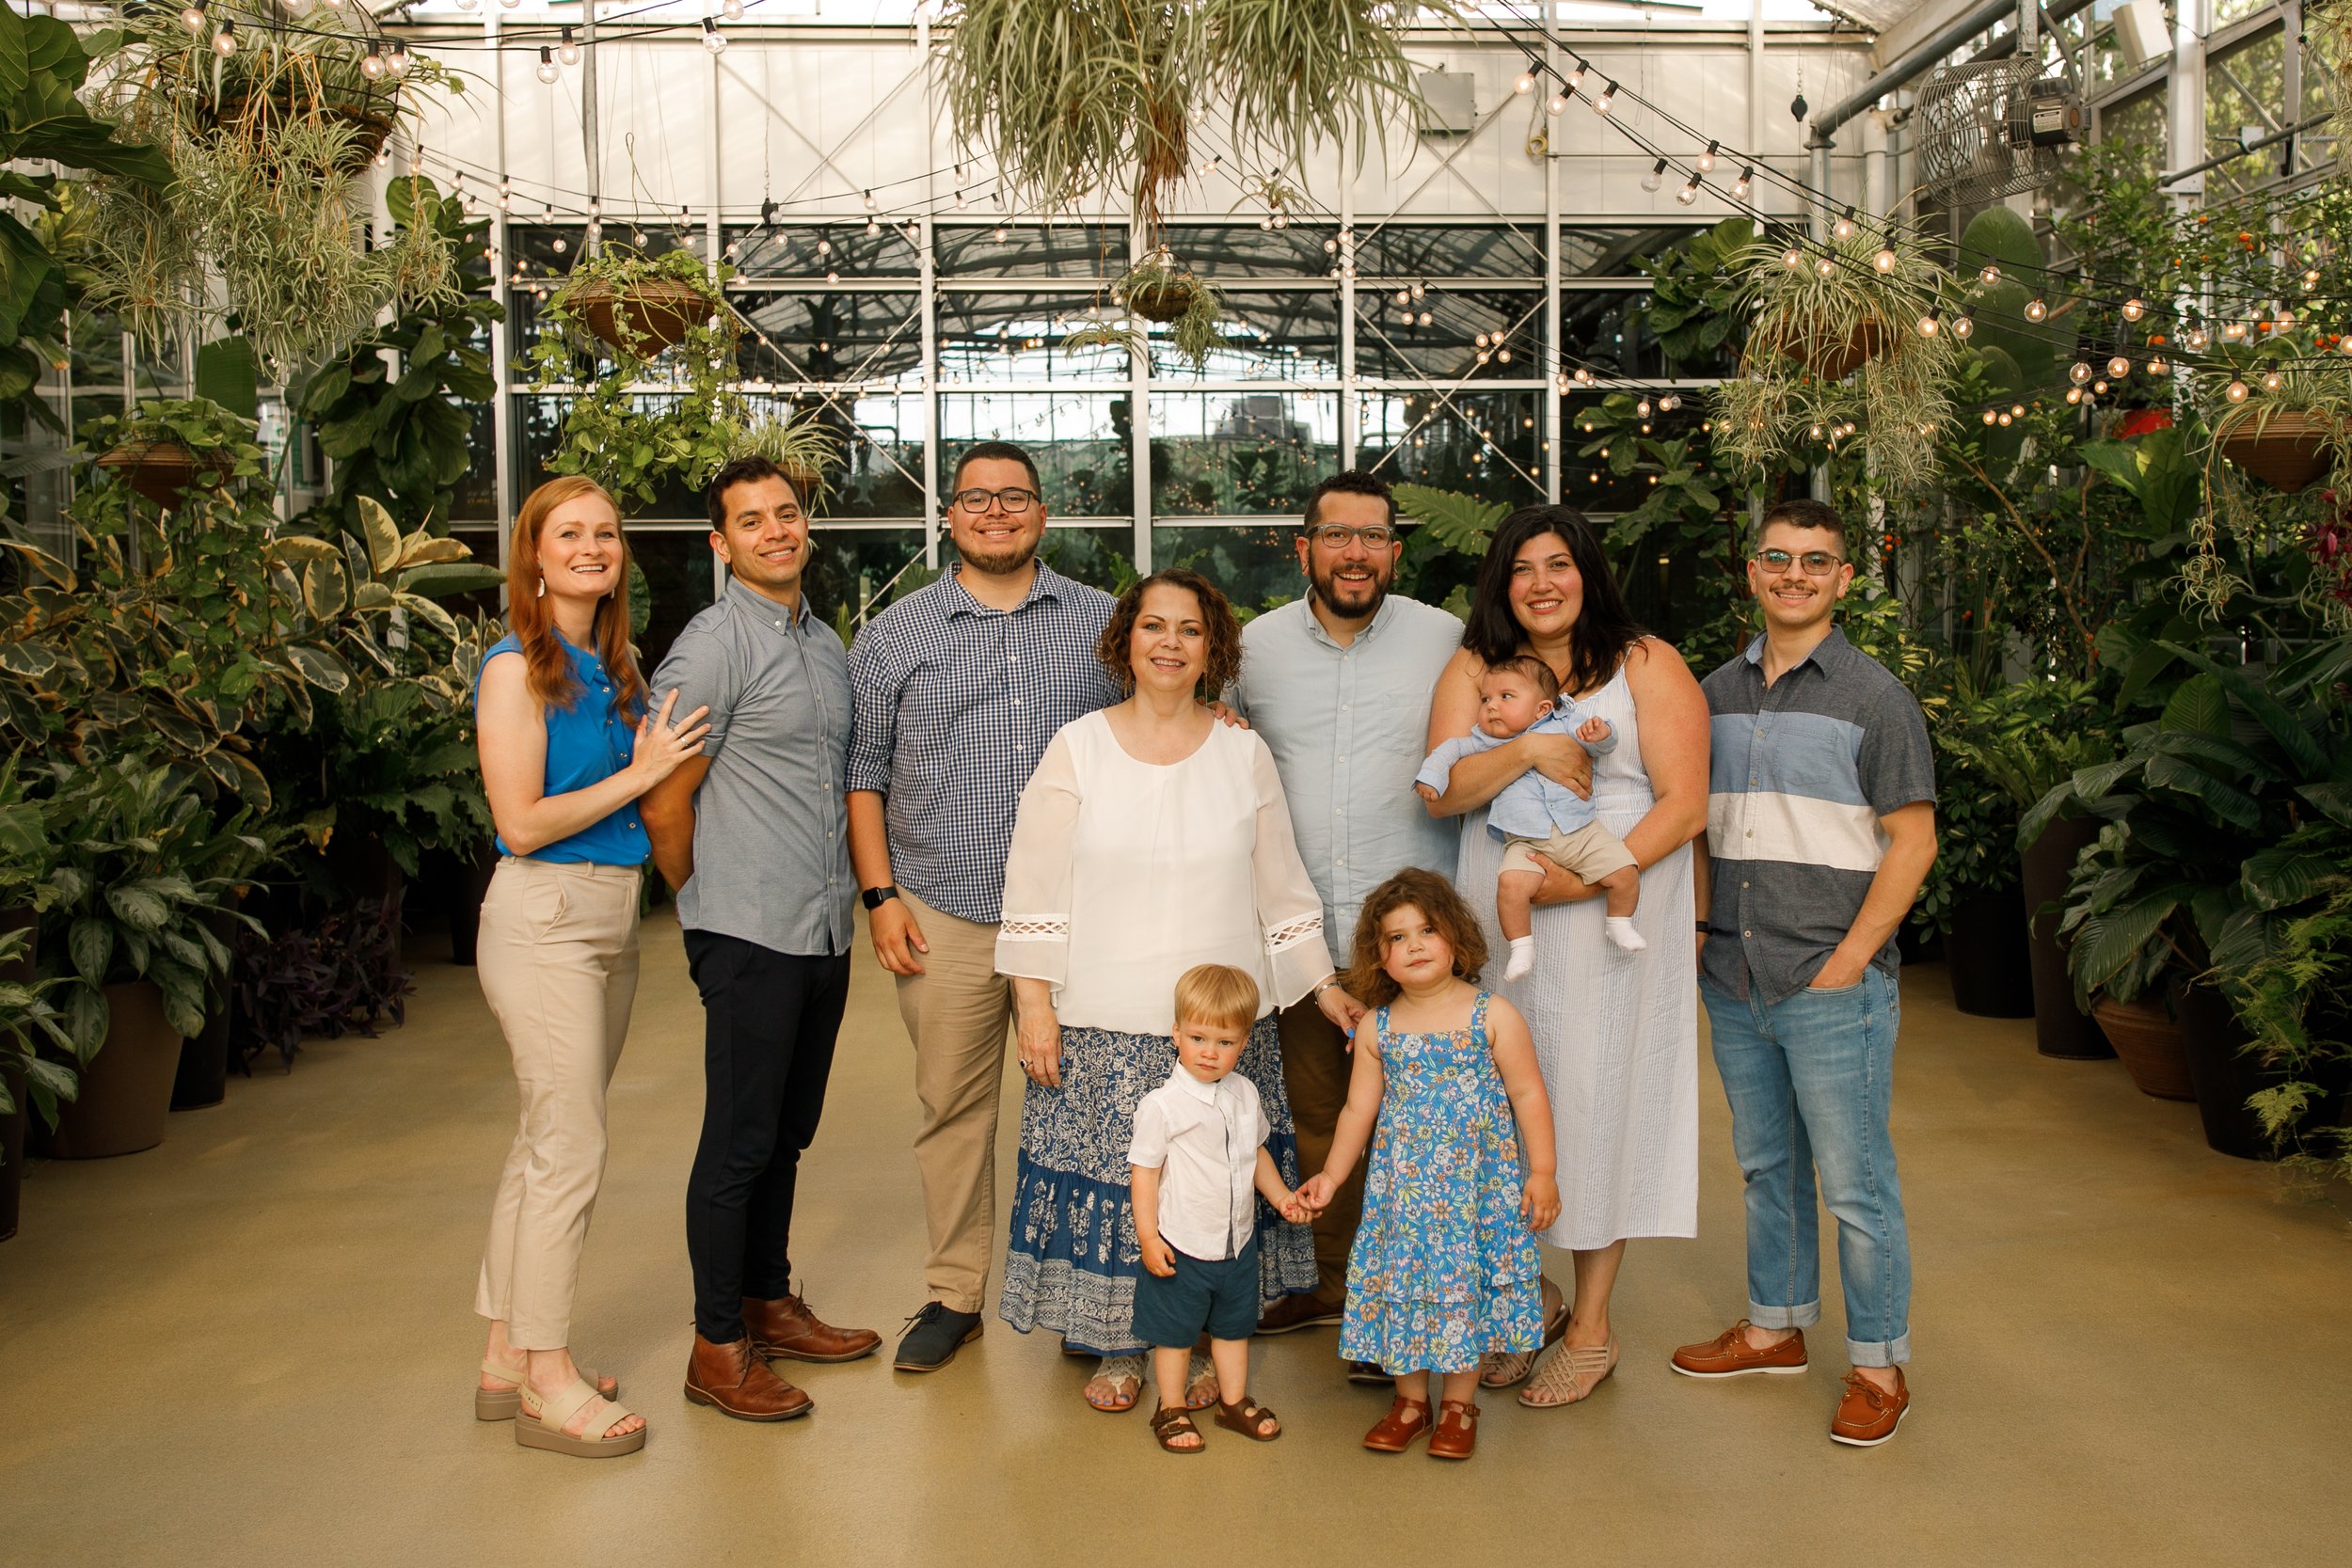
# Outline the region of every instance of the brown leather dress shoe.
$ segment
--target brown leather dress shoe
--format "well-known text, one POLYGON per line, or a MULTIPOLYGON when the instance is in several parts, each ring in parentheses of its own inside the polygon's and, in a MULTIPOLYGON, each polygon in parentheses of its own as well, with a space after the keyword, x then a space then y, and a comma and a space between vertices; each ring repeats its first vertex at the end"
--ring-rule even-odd
POLYGON ((1876 1447, 1892 1437, 1906 1413, 1912 1397, 1899 1366, 1895 1370, 1898 1386, 1891 1392, 1881 1388, 1857 1370, 1851 1370, 1829 1433, 1834 1441, 1849 1446, 1876 1447))
POLYGON ((1447 1400, 1441 1402, 1439 1418, 1431 1435, 1429 1452, 1434 1459, 1465 1460, 1472 1456, 1475 1443, 1479 1407, 1467 1402, 1447 1400))
POLYGON ((781 1421, 805 1416, 815 1407, 808 1394, 779 1378, 755 1352, 749 1337, 727 1344, 715 1344, 696 1334, 684 1387, 685 1396, 692 1402, 711 1406, 733 1418, 755 1421, 781 1421))
POLYGON ((772 1300, 742 1298, 742 1314, 755 1352, 764 1358, 788 1358, 819 1363, 848 1362, 875 1353, 882 1336, 873 1330, 836 1328, 818 1320, 803 1297, 789 1295, 772 1300))
POLYGON ((1344 1304, 1333 1305, 1311 1292, 1284 1296, 1264 1311, 1255 1332, 1261 1336, 1272 1336, 1315 1327, 1341 1324, 1344 1315, 1344 1304))
POLYGON ((1752 1347, 1745 1337, 1750 1321, 1743 1318, 1713 1340, 1683 1346, 1672 1353, 1671 1366, 1677 1373, 1697 1378, 1720 1378, 1759 1373, 1788 1375, 1802 1373, 1807 1369, 1808 1360, 1802 1329, 1792 1331, 1789 1338, 1763 1350, 1752 1347))

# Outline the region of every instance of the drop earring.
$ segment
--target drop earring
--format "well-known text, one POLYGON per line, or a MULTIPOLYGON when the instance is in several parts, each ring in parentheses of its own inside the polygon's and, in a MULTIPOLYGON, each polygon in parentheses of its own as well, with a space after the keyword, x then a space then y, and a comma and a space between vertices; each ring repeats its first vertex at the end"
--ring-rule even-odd
POLYGON ((545 597, 546 586, 544 578, 538 580, 535 597, 545 597))

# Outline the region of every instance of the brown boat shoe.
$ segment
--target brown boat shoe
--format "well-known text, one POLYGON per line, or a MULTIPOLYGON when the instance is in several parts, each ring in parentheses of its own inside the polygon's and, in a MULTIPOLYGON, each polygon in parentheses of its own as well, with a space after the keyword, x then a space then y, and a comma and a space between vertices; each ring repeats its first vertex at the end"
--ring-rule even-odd
POLYGON ((1907 1412, 1912 1398, 1903 1372, 1896 1367, 1897 1386, 1892 1391, 1883 1389, 1857 1370, 1851 1370, 1846 1379, 1844 1391, 1829 1431, 1833 1441, 1848 1446, 1876 1447, 1892 1437, 1907 1412))
POLYGON ((1792 1330, 1788 1338, 1770 1347, 1759 1350, 1749 1343, 1745 1335, 1751 1322, 1744 1318, 1712 1340, 1680 1347, 1672 1354, 1670 1364, 1674 1371, 1695 1378, 1723 1378, 1759 1373, 1782 1375, 1803 1374, 1809 1365, 1802 1329, 1792 1330))

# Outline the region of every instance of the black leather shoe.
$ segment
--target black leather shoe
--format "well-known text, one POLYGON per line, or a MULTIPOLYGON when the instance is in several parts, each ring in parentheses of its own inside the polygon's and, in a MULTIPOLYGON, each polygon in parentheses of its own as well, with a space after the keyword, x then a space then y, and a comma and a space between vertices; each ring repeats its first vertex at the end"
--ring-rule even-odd
POLYGON ((954 1311, 932 1300, 907 1321, 908 1330, 898 1344, 894 1362, 896 1370, 921 1372, 936 1371, 949 1363, 962 1346, 980 1336, 983 1323, 979 1314, 954 1311))

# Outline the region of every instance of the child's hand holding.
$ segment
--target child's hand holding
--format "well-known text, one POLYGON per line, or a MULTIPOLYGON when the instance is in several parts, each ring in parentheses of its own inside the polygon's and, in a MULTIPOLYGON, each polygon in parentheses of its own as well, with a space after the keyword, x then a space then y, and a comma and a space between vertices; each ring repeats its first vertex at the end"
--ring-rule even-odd
POLYGON ((1598 717, 1592 717, 1576 730, 1577 738, 1584 742, 1597 744, 1609 738, 1613 732, 1611 727, 1605 720, 1598 717))
POLYGON ((1562 1206, 1555 1178, 1550 1175, 1530 1175, 1523 1185, 1521 1212, 1531 1229, 1539 1230, 1547 1228, 1557 1220, 1562 1206))
POLYGON ((1311 1220, 1314 1212, 1307 1207, 1302 1200, 1298 1192, 1294 1191, 1286 1195, 1275 1207, 1285 1221, 1292 1223, 1307 1223, 1311 1220))
POLYGON ((1425 783, 1416 782, 1413 787, 1415 791, 1424 801, 1433 803, 1439 799, 1439 792, 1425 783))
POLYGON ((1169 1277, 1175 1274, 1173 1250, 1156 1231, 1139 1238, 1142 1261, 1147 1270, 1155 1276, 1169 1277))
MULTIPOLYGON (((1310 1220, 1329 1205, 1336 1183, 1324 1174, 1318 1173, 1301 1184, 1293 1196, 1294 1203, 1300 1212, 1298 1221, 1310 1220)), ((1286 1210, 1285 1218, 1291 1217, 1286 1210)))

